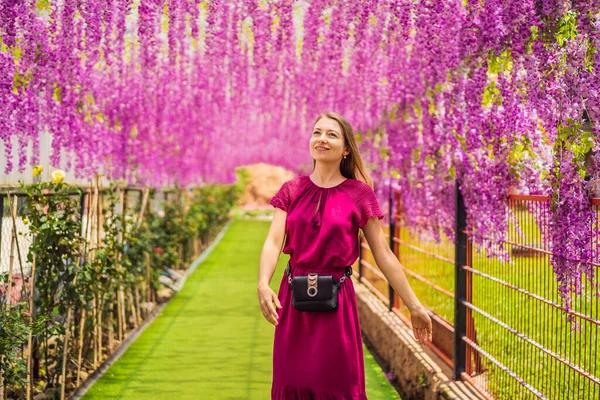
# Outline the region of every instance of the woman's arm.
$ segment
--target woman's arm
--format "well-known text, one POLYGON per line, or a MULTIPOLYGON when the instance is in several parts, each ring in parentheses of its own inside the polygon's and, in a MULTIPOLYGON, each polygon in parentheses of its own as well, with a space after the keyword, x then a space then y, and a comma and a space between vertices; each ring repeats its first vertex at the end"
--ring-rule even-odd
POLYGON ((280 209, 276 208, 274 216, 266 239, 261 252, 259 268, 258 286, 264 285, 268 286, 271 280, 277 265, 278 260, 283 244, 285 233, 285 228, 287 213, 280 209))
POLYGON ((422 306, 409 284, 403 269, 398 260, 391 250, 380 222, 375 218, 370 218, 363 228, 364 235, 374 256, 375 262, 395 291, 399 295, 406 306, 412 312, 422 306))
POLYGON ((416 339, 423 344, 427 341, 431 341, 432 333, 432 324, 426 309, 420 302, 411 288, 401 265, 399 261, 390 248, 380 222, 377 218, 369 218, 363 229, 365 237, 374 256, 375 262, 394 290, 400 297, 411 313, 411 321, 413 325, 413 329, 416 339))
POLYGON ((277 265, 278 259, 282 248, 285 235, 285 228, 287 213, 280 209, 276 208, 274 217, 271 224, 268 234, 262 249, 259 265, 259 273, 257 291, 260 307, 265 319, 274 325, 278 325, 278 315, 275 307, 282 308, 278 298, 274 291, 269 286, 271 280, 277 265))

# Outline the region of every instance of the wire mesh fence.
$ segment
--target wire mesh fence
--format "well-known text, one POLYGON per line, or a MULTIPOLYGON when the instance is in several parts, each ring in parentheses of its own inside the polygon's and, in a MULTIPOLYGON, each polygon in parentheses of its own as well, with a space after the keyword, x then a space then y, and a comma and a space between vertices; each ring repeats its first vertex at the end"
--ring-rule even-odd
MULTIPOLYGON (((573 294, 570 312, 563 304, 551 262, 553 257, 550 238, 550 199, 544 196, 531 196, 511 195, 509 199, 509 208, 512 218, 504 248, 510 253, 510 262, 490 258, 480 246, 473 246, 470 263, 463 267, 466 272, 470 295, 465 304, 467 308, 467 349, 465 377, 498 397, 595 399, 600 396, 598 330, 598 276, 582 276, 580 283, 582 290, 580 295, 573 294)), ((591 261, 593 268, 598 269, 597 250, 595 259, 591 261)), ((597 249, 598 237, 596 228, 593 243, 597 249)), ((598 207, 594 206, 597 217, 598 207)))
MULTIPOLYGON (((591 274, 583 274, 579 283, 581 290, 579 295, 571 294, 571 310, 567 311, 561 298, 552 262, 553 253, 550 232, 550 198, 543 196, 510 195, 508 202, 509 227, 507 237, 500 245, 506 257, 491 257, 485 248, 476 244, 463 228, 454 240, 444 237, 439 242, 411 233, 403 220, 404 210, 398 205, 391 219, 393 236, 390 242, 416 295, 429 310, 434 326, 433 342, 429 346, 447 363, 454 368, 455 378, 469 382, 485 396, 492 398, 535 398, 600 399, 600 348, 598 342, 600 331, 598 277, 600 242, 600 199, 592 199, 591 204, 595 217, 591 219, 591 274), (465 244, 460 246, 461 234, 465 244)), ((363 242, 361 247, 362 281, 384 300, 391 298, 387 303, 392 311, 398 314, 405 323, 409 324, 409 313, 374 262, 367 243, 363 242)), ((395 204, 401 205, 400 193, 395 193, 395 204)))
POLYGON ((19 265, 22 266, 24 274, 29 274, 31 267, 31 263, 27 261, 27 256, 31 242, 28 227, 24 220, 27 216, 25 208, 25 204, 26 198, 21 195, 12 195, 10 201, 7 194, 0 194, 1 217, 0 226, 0 273, 7 272, 11 263, 16 270, 20 270, 19 265), (11 206, 13 210, 13 214, 11 214, 11 206))

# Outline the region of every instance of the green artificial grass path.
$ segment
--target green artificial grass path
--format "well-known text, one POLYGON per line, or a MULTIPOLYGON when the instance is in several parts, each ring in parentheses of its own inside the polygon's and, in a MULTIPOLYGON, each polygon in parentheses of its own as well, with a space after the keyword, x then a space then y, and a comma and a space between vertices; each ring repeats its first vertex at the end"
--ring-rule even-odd
MULTIPOLYGON (((270 399, 272 367, 273 326, 265 320, 259 308, 256 291, 259 258, 270 221, 240 220, 234 220, 221 241, 190 276, 181 291, 175 295, 157 318, 87 392, 83 399, 216 399, 220 400, 247 399, 270 399)), ((373 400, 399 399, 398 395, 365 347, 365 364, 368 399, 373 400)), ((288 257, 282 253, 271 284, 272 289, 277 292, 288 257)))

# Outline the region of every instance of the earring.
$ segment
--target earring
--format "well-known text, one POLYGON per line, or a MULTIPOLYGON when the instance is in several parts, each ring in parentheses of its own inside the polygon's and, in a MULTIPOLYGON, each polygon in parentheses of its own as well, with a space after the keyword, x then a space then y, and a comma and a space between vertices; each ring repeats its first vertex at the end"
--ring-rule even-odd
POLYGON ((345 154, 343 158, 346 159, 346 155, 345 154))

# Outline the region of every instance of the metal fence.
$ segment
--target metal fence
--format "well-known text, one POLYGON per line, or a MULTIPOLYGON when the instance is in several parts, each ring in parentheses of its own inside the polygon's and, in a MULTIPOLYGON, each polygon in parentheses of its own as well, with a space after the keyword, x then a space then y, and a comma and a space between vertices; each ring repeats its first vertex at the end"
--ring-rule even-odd
MULTIPOLYGON (((600 199, 592 199, 592 207, 596 215, 592 227, 593 278, 582 275, 580 296, 572 295, 571 311, 567 313, 559 296, 558 286, 551 262, 553 256, 549 238, 550 199, 544 196, 510 195, 508 202, 510 219, 507 239, 501 244, 510 256, 508 261, 489 256, 485 249, 475 245, 465 230, 466 212, 460 191, 456 188, 455 229, 459 233, 454 241, 444 238, 438 243, 427 238, 411 235, 404 224, 399 192, 395 192, 388 236, 391 247, 398 258, 416 295, 430 311, 434 327, 433 342, 429 345, 454 371, 454 378, 467 381, 485 397, 502 399, 525 398, 600 399, 600 329, 598 285, 600 238, 599 231, 600 199)), ((375 264, 367 243, 363 239, 359 268, 360 279, 409 326, 409 313, 375 264)))
POLYGON ((25 205, 23 196, 12 196, 11 200, 16 216, 14 223, 10 211, 8 195, 0 193, 0 273, 6 272, 11 262, 11 253, 13 265, 19 265, 19 256, 24 269, 24 273, 29 273, 30 265, 27 261, 27 254, 31 241, 27 225, 23 221, 24 211, 25 205), (16 225, 16 242, 12 239, 14 228, 16 225))

